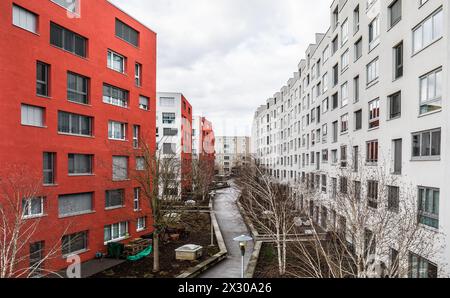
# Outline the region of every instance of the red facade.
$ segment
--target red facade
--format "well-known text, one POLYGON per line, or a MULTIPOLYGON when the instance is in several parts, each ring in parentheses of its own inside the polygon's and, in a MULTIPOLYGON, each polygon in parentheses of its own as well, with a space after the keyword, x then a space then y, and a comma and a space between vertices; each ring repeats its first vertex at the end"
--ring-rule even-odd
POLYGON ((193 112, 192 110, 192 106, 186 98, 181 94, 181 115, 182 119, 181 124, 181 145, 182 149, 181 154, 181 166, 182 196, 185 197, 187 193, 191 192, 192 186, 192 180, 191 176, 192 166, 192 116, 193 112))
POLYGON ((214 166, 215 158, 215 137, 213 129, 212 122, 208 121, 205 117, 201 117, 199 122, 200 128, 195 129, 200 129, 199 140, 199 146, 198 150, 200 159, 206 160, 206 161, 210 162, 212 167, 214 166))
MULTIPOLYGON (((145 142, 151 150, 155 150, 156 72, 156 34, 105 0, 79 1, 78 15, 69 14, 66 9, 48 0, 31 1, 27 0, 14 0, 14 4, 35 15, 37 22, 37 32, 33 33, 13 24, 13 0, 1 0, 0 5, 0 64, 0 130, 2 137, 0 141, 0 160, 1 176, 5 178, 11 165, 24 166, 31 174, 42 180, 44 152, 54 153, 54 184, 40 187, 40 194, 44 199, 43 215, 29 221, 40 220, 38 228, 28 242, 44 241, 44 252, 61 242, 64 235, 87 231, 87 247, 78 253, 83 262, 94 258, 97 252, 106 252, 105 237, 105 226, 121 222, 128 222, 128 233, 119 241, 126 241, 152 232, 151 211, 144 198, 140 197, 140 211, 134 211, 134 191, 139 185, 131 179, 113 180, 113 156, 128 157, 128 173, 136 166, 135 157, 139 149, 133 149, 133 131, 136 124, 140 127, 139 142, 145 142), (65 50, 50 43, 50 30, 51 22, 86 39, 85 58, 70 52, 70 42, 65 50), (91 192, 92 210, 81 215, 59 216, 59 196, 91 192), (64 117, 58 112, 64 112, 91 117, 90 136, 81 136, 62 132, 68 124, 59 118, 64 117), (87 103, 82 104, 68 100, 68 72, 77 74, 87 79, 87 103), (69 155, 92 155, 92 173, 88 175, 69 175, 69 155), (128 92, 126 107, 103 102, 105 84, 119 88, 128 92), (24 116, 23 104, 39 108, 43 113, 43 125, 39 127, 22 124, 24 116), (48 65, 48 96, 37 96, 37 64, 38 60, 48 65), (124 207, 105 208, 106 190, 124 190, 124 207), (117 29, 117 20, 137 31, 138 46, 134 45, 115 35, 117 30, 123 30, 121 34, 130 34, 124 29, 117 29), (121 72, 108 68, 108 49, 118 53, 124 60, 125 70, 121 72), (113 140, 109 138, 109 121, 116 121, 124 124, 125 140, 113 140), (137 233, 137 219, 146 216, 146 229, 137 233), (136 83, 135 72, 136 62, 141 65, 139 78, 140 86, 136 83), (148 107, 140 107, 140 95, 149 99, 148 107)), ((55 270, 64 268, 68 265, 61 250, 44 264, 46 269, 55 270)), ((70 131, 79 131, 75 126, 79 123, 76 116, 70 116, 70 131)), ((75 39, 75 47, 80 51, 79 40, 75 39)), ((65 33, 64 38, 70 39, 71 35, 65 33)), ((112 92, 111 98, 118 96, 112 92)), ((25 254, 30 249, 25 246, 25 254)))

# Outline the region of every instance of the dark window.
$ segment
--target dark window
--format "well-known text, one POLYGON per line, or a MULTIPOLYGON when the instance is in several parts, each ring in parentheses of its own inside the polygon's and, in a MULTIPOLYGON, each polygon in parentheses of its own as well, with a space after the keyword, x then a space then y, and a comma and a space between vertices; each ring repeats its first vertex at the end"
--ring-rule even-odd
POLYGON ((338 93, 336 93, 332 95, 332 109, 334 109, 338 108, 339 104, 339 102, 338 93))
POLYGON ((59 26, 51 22, 50 35, 50 43, 55 46, 77 55, 82 57, 86 57, 87 39, 69 30, 59 26))
POLYGON ((432 157, 436 157, 436 158, 440 157, 441 151, 441 129, 435 129, 437 130, 426 131, 418 133, 414 133, 412 136, 412 151, 413 159, 424 159, 432 157))
POLYGON ((337 63, 333 68, 333 86, 336 86, 338 84, 339 76, 339 67, 337 63))
POLYGON ((367 192, 368 200, 368 206, 372 208, 377 209, 378 207, 378 182, 376 181, 368 181, 368 188, 367 192))
POLYGON ((394 79, 397 79, 403 76, 403 42, 394 47, 394 79))
POLYGON ((362 55, 362 38, 360 38, 354 45, 354 49, 355 59, 354 59, 355 61, 359 59, 362 55))
POLYGON ((118 189, 120 190, 110 190, 106 191, 105 207, 107 208, 111 208, 120 207, 124 206, 124 190, 122 189, 118 189))
POLYGON ((438 278, 438 273, 437 275, 438 270, 437 266, 426 259, 415 254, 411 253, 410 252, 409 259, 409 278, 438 278))
POLYGON ((419 187, 419 204, 418 208, 419 214, 419 223, 438 229, 439 227, 439 212, 440 190, 432 188, 424 187, 419 187))
POLYGON ((393 186, 388 186, 388 210, 396 212, 400 211, 399 210, 399 197, 400 193, 399 191, 399 187, 393 186))
POLYGON ((56 154, 54 153, 44 152, 43 157, 43 184, 46 185, 54 185, 55 183, 55 170, 56 154))
POLYGON ((67 97, 69 101, 85 104, 89 104, 88 95, 88 88, 89 80, 88 78, 74 73, 68 72, 67 77, 67 97))
POLYGON ((93 157, 92 155, 76 154, 69 154, 68 159, 68 164, 69 174, 75 175, 92 174, 92 165, 93 157))
POLYGON ((44 253, 44 241, 41 241, 30 244, 30 248, 29 263, 31 276, 40 276, 44 267, 43 265, 44 253))
POLYGON ((375 236, 371 230, 365 229, 365 248, 364 250, 366 258, 369 255, 374 255, 376 250, 376 245, 375 236))
POLYGON ((169 128, 164 128, 163 133, 164 136, 176 136, 178 134, 178 130, 177 129, 169 128))
POLYGON ((379 145, 377 140, 373 141, 367 142, 367 157, 366 161, 369 163, 377 163, 378 161, 378 147, 379 145))
POLYGON ((36 84, 37 82, 36 89, 37 95, 42 96, 49 96, 49 72, 50 66, 47 64, 39 61, 37 62, 36 77, 36 84))
POLYGON ((84 230, 84 232, 77 233, 69 235, 63 236, 62 241, 62 252, 63 256, 66 256, 75 253, 83 251, 87 249, 88 236, 88 232, 84 230))
POLYGON ((401 0, 395 0, 389 7, 390 25, 390 27, 392 27, 400 21, 402 16, 402 5, 401 0))
POLYGON ((75 114, 59 111, 58 114, 58 132, 68 134, 88 136, 92 136, 92 119, 91 117, 75 114))
POLYGON ((398 92, 388 97, 389 105, 389 119, 393 119, 398 118, 401 116, 401 92, 398 92))
POLYGON ((353 81, 354 83, 354 101, 355 103, 359 102, 360 92, 360 83, 359 76, 356 76, 353 81))
POLYGON ((139 46, 139 32, 124 23, 117 19, 116 20, 116 36, 137 47, 139 46))
POLYGON ((359 110, 354 113, 355 119, 355 130, 359 130, 362 129, 362 110, 359 110))
POLYGON ((91 213, 93 209, 93 193, 82 193, 78 194, 60 195, 58 198, 58 213, 60 217, 74 216, 84 214, 91 213))

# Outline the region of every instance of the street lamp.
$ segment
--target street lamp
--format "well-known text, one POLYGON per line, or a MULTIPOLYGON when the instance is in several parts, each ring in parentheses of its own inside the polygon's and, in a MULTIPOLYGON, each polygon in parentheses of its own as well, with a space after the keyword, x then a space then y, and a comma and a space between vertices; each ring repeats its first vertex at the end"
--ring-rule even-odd
POLYGON ((241 236, 234 238, 233 240, 239 243, 239 245, 241 252, 241 278, 244 278, 244 259, 247 243, 248 242, 254 240, 250 237, 245 235, 241 235, 241 236))

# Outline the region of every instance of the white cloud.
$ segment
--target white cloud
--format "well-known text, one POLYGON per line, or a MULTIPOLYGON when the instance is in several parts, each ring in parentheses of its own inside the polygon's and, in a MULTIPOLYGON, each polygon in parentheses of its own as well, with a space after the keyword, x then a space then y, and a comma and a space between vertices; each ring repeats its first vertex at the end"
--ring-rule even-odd
POLYGON ((256 109, 283 86, 294 72, 308 45, 314 42, 316 32, 325 32, 329 25, 329 7, 332 0, 188 0, 110 0, 158 33, 158 91, 182 92, 189 100, 193 106, 194 114, 203 114, 213 122, 217 135, 227 134, 250 135, 253 116, 256 109))

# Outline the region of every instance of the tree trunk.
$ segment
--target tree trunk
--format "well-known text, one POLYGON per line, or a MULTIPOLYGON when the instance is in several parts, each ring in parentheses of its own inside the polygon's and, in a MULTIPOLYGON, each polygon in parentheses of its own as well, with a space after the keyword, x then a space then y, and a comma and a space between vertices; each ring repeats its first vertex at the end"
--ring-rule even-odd
POLYGON ((153 253, 154 257, 153 268, 153 272, 158 272, 160 271, 159 248, 159 233, 155 230, 153 236, 153 253))

